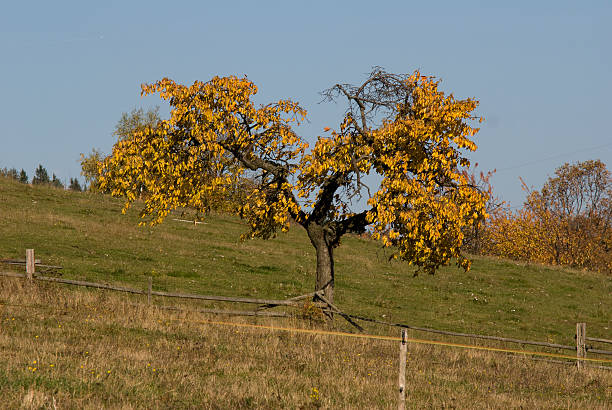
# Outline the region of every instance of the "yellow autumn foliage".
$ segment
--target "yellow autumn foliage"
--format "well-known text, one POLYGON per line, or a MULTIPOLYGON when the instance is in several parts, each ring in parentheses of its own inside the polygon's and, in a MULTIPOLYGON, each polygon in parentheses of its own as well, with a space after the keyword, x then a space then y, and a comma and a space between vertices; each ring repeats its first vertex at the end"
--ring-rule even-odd
POLYGON ((601 161, 596 160, 564 165, 557 169, 554 177, 550 178, 540 191, 530 192, 526 202, 522 208, 514 212, 506 210, 495 215, 488 223, 482 240, 484 253, 525 261, 558 265, 564 265, 612 273, 612 180, 609 172, 601 161))
POLYGON ((126 197, 126 208, 137 198, 137 186, 145 186, 148 193, 141 215, 151 223, 159 223, 176 207, 192 207, 201 211, 210 201, 223 200, 243 177, 253 181, 238 211, 251 228, 245 236, 269 238, 278 231, 289 229, 292 220, 306 227, 314 247, 325 246, 331 252, 345 232, 361 233, 368 229, 386 246, 393 247, 395 258, 403 259, 430 273, 455 259, 459 266, 469 270, 470 262, 461 253, 465 227, 480 224, 487 216, 485 206, 488 195, 471 184, 463 170, 471 164, 462 152, 477 150, 472 138, 479 130, 470 124, 479 118, 472 115, 479 102, 472 99, 459 100, 439 90, 440 81, 420 74, 394 75, 377 68, 361 88, 338 85, 327 91, 330 98, 346 97, 350 108, 338 128, 325 137, 319 137, 312 149, 292 128, 306 117, 306 110, 288 99, 257 107, 252 100, 258 89, 248 78, 218 77, 186 87, 167 78, 142 87, 142 95, 157 93, 172 106, 169 119, 161 121, 156 128, 146 128, 115 144, 112 155, 100 166, 100 185, 114 195, 126 197), (364 181, 365 176, 375 173, 383 177, 379 187, 372 191, 364 181), (360 196, 367 202, 368 210, 354 213, 353 205, 360 196))

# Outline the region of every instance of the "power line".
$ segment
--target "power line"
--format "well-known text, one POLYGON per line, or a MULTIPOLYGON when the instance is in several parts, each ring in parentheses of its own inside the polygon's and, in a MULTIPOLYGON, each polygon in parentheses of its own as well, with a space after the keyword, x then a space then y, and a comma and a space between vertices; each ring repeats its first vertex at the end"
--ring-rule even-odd
POLYGON ((587 152, 600 149, 605 148, 612 146, 612 142, 589 148, 582 149, 555 155, 553 156, 541 158, 520 164, 518 165, 501 168, 496 169, 497 172, 510 170, 537 164, 542 162, 551 160, 556 159, 570 155, 583 152, 587 152))

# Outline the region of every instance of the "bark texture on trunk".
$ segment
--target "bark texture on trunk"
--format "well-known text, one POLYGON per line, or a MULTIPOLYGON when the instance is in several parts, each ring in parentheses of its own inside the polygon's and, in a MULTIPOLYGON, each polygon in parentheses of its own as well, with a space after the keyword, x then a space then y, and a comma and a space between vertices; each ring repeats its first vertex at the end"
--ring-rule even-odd
POLYGON ((309 238, 316 251, 316 280, 315 291, 323 291, 324 295, 329 301, 333 303, 334 295, 334 271, 333 250, 336 240, 331 240, 330 235, 326 233, 323 226, 314 224, 310 224, 307 229, 309 238))
POLYGON ((316 284, 315 291, 323 290, 325 298, 327 298, 330 302, 334 303, 334 271, 333 252, 333 248, 325 246, 322 246, 316 250, 317 257, 316 284))

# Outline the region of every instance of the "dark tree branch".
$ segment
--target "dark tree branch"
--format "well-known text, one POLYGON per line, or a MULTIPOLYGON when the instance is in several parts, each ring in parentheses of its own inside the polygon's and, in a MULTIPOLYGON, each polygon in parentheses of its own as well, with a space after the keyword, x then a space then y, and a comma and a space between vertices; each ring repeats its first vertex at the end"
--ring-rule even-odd
MULTIPOLYGON (((262 170, 273 175, 279 186, 288 181, 287 178, 289 174, 289 168, 288 163, 285 167, 274 162, 257 157, 251 152, 248 153, 248 157, 239 150, 227 144, 221 143, 221 146, 232 154, 234 158, 244 165, 247 168, 253 171, 262 170)), ((307 216, 301 209, 297 213, 290 209, 289 211, 292 218, 303 226, 307 223, 307 216)), ((298 202, 294 194, 291 190, 285 189, 283 191, 284 195, 291 199, 296 203, 298 202)))
POLYGON ((321 192, 315 205, 310 218, 312 220, 319 224, 326 222, 327 217, 332 207, 335 193, 345 180, 345 176, 340 173, 333 175, 323 183, 321 192))
POLYGON ((335 233, 339 239, 343 234, 348 233, 361 234, 365 232, 365 228, 370 224, 367 220, 367 216, 368 212, 372 212, 376 210, 373 208, 369 210, 356 214, 342 221, 336 222, 334 228, 335 233))
POLYGON ((250 153, 249 157, 234 147, 221 141, 220 145, 229 152, 240 162, 247 168, 253 171, 256 171, 260 169, 264 170, 278 177, 286 178, 289 171, 287 168, 275 163, 271 161, 267 161, 250 153))

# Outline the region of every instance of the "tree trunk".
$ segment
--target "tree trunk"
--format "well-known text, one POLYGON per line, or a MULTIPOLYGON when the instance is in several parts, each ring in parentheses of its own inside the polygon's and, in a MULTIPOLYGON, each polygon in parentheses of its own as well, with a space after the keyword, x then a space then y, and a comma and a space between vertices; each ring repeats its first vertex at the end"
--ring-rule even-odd
POLYGON ((334 296, 334 269, 333 252, 334 242, 330 241, 324 230, 323 226, 312 224, 307 227, 309 237, 316 251, 317 264, 316 265, 316 280, 315 291, 322 291, 326 299, 333 304, 334 296))
POLYGON ((315 291, 323 290, 324 296, 329 302, 333 303, 334 299, 334 272, 333 247, 323 246, 317 249, 317 258, 316 281, 315 291))

